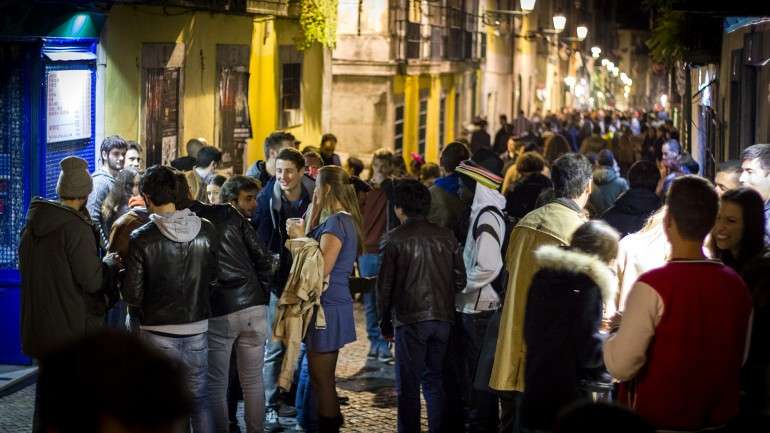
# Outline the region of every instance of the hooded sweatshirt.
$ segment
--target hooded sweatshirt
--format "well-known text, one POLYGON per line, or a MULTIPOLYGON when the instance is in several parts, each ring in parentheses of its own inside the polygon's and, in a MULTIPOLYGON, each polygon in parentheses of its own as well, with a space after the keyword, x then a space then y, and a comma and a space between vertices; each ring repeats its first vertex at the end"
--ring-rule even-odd
MULTIPOLYGON (((189 209, 176 210, 172 213, 160 214, 151 214, 149 218, 158 228, 165 237, 174 242, 183 243, 192 241, 199 233, 202 225, 201 218, 189 209)), ((208 331, 208 320, 205 319, 200 321, 186 324, 161 325, 153 326, 141 326, 143 330, 159 332, 168 334, 181 335, 193 335, 202 333, 208 331)))
POLYGON ((600 167, 593 172, 593 187, 589 199, 589 207, 593 216, 599 216, 612 206, 621 194, 629 189, 628 182, 623 178, 618 175, 614 168, 608 167, 600 167))
POLYGON ((502 212, 505 207, 505 198, 498 192, 477 183, 471 210, 469 228, 463 253, 463 258, 466 269, 467 281, 465 289, 456 295, 455 309, 460 312, 469 314, 499 309, 501 303, 500 298, 491 285, 503 268, 503 260, 501 250, 501 244, 505 235, 505 222, 500 215, 490 210, 480 213, 486 207, 493 206, 502 212), (477 238, 473 232, 473 225, 478 217, 478 227, 488 224, 497 235, 497 241, 490 233, 480 232, 477 238))
POLYGON ((102 327, 106 304, 102 291, 106 271, 98 255, 96 233, 87 215, 56 202, 41 198, 35 198, 30 205, 25 226, 22 232, 19 253, 21 281, 21 326, 22 348, 26 355, 36 358, 40 358, 63 343, 86 336, 102 327))
MULTIPOLYGON (((92 174, 93 186, 92 191, 88 197, 86 204, 86 209, 92 221, 95 223, 100 235, 101 245, 106 247, 107 244, 109 231, 104 233, 101 209, 103 203, 110 191, 116 179, 110 173, 100 168, 92 174)), ((110 226, 105 229, 109 230, 110 226)))

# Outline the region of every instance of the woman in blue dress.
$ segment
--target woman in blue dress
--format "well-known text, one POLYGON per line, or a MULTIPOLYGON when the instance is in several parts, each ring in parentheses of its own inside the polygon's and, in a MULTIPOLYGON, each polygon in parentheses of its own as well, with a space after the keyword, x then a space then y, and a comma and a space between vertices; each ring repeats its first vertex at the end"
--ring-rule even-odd
MULTIPOLYGON (((325 166, 318 172, 309 227, 313 227, 308 234, 319 242, 324 261, 324 276, 329 276, 329 285, 320 298, 326 320, 326 329, 317 329, 311 325, 308 329, 305 342, 313 392, 317 399, 319 430, 323 432, 338 431, 343 422, 336 393, 335 373, 339 349, 356 340, 352 298, 349 289, 349 280, 356 258, 361 252, 362 239, 361 230, 361 217, 356 193, 349 176, 342 168, 335 166, 325 166), (328 215, 324 221, 321 215, 328 215)), ((304 236, 302 225, 287 223, 287 230, 291 238, 304 236)))

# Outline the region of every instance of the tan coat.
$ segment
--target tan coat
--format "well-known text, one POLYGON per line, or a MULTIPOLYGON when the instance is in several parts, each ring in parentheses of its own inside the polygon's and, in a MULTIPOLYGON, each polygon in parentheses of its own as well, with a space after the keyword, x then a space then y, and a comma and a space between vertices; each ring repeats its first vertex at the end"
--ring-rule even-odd
POLYGON ((586 220, 583 215, 558 202, 552 202, 527 214, 512 231, 506 256, 506 267, 509 273, 507 290, 500 321, 494 364, 489 385, 493 389, 503 391, 524 391, 524 365, 526 354, 523 332, 525 311, 529 287, 533 276, 539 269, 534 252, 540 247, 546 245, 567 245, 573 232, 586 220))
POLYGON ((277 386, 285 390, 290 390, 293 382, 294 374, 300 351, 300 346, 312 319, 314 311, 317 310, 315 326, 322 329, 326 326, 325 315, 321 303, 321 295, 326 288, 324 277, 324 262, 319 243, 313 239, 307 237, 287 240, 285 246, 292 253, 293 260, 288 280, 285 286, 277 307, 273 328, 273 339, 283 343, 285 350, 277 386))

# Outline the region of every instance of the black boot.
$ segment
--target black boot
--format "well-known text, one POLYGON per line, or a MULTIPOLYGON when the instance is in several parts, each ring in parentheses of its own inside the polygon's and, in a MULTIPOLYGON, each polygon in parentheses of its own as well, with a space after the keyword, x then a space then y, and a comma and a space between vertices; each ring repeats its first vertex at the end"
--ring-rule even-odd
POLYGON ((340 427, 344 424, 344 420, 341 414, 339 414, 335 417, 329 417, 319 416, 318 422, 319 428, 319 433, 339 433, 340 427))

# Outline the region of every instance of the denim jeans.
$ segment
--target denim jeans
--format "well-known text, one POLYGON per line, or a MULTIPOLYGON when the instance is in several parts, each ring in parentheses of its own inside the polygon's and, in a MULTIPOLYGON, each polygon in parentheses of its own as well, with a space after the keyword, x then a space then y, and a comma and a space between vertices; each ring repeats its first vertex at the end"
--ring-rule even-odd
POLYGON ((314 433, 318 432, 318 425, 317 402, 313 395, 312 386, 309 371, 308 361, 305 346, 303 343, 300 355, 300 365, 298 370, 297 391, 295 401, 295 405, 297 412, 297 423, 308 433, 314 433))
POLYGON ((246 426, 249 433, 260 433, 264 430, 265 406, 265 397, 262 378, 262 370, 267 332, 266 306, 262 305, 209 319, 209 370, 208 374, 212 413, 217 433, 229 433, 229 423, 227 397, 229 379, 230 360, 234 344, 237 355, 238 374, 243 391, 246 426))
POLYGON ((278 404, 279 391, 278 388, 278 379, 282 364, 285 349, 281 341, 273 341, 272 336, 273 322, 275 318, 277 305, 279 299, 272 291, 270 294, 270 301, 267 312, 267 318, 269 326, 266 338, 267 341, 264 358, 263 376, 265 397, 265 404, 267 408, 277 409, 278 404))
MULTIPOLYGON (((377 311, 376 290, 370 290, 362 294, 363 299, 367 334, 371 347, 377 354, 386 353, 388 348, 388 343, 382 337, 379 327, 379 322, 380 318, 377 311)), ((366 254, 358 257, 359 271, 362 277, 369 277, 378 275, 381 263, 381 256, 378 254, 366 254)))
POLYGON ((422 387, 427 406, 429 433, 444 432, 441 423, 443 416, 443 399, 442 370, 451 326, 449 322, 433 321, 425 321, 408 325, 398 326, 395 331, 396 363, 395 369, 398 404, 397 424, 399 433, 420 433, 420 385, 422 387))
POLYGON ((191 419, 192 433, 208 433, 213 432, 213 424, 208 403, 207 373, 208 367, 208 337, 206 332, 192 336, 178 337, 163 336, 146 331, 142 331, 142 335, 148 342, 161 350, 184 366, 190 391, 194 398, 195 406, 191 419))
POLYGON ((488 311, 472 314, 459 313, 461 326, 457 330, 462 341, 462 366, 461 385, 465 392, 466 412, 465 420, 467 433, 492 432, 497 429, 499 416, 497 395, 490 392, 475 390, 473 384, 487 326, 493 312, 488 311))

